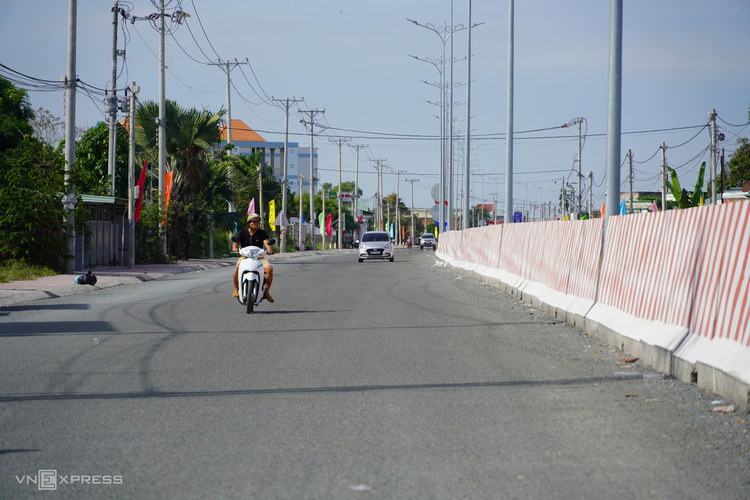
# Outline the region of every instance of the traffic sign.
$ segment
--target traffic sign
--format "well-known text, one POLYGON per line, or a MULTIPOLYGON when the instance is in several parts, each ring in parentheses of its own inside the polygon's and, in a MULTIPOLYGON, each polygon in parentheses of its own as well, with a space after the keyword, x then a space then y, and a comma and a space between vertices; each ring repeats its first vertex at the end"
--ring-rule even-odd
POLYGON ((513 221, 515 223, 519 223, 523 222, 523 217, 522 212, 514 212, 514 216, 513 221))
POLYGON ((431 215, 434 221, 437 223, 439 214, 439 209, 440 205, 439 204, 435 204, 432 208, 431 211, 431 215))

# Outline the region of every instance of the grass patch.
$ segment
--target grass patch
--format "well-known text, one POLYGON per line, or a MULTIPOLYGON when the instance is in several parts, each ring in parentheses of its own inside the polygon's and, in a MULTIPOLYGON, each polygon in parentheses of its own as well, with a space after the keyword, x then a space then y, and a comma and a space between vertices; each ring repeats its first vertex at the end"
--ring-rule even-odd
POLYGON ((32 280, 46 276, 54 276, 60 274, 52 270, 41 266, 27 264, 22 261, 7 261, 0 264, 0 283, 6 283, 11 281, 32 280))

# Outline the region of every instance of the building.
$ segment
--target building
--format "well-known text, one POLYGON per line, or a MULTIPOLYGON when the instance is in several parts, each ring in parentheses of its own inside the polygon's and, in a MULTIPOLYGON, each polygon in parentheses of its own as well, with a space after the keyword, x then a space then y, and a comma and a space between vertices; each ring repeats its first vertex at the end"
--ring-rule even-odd
MULTIPOLYGON (((272 167, 274 175, 279 181, 283 181, 283 170, 284 142, 271 142, 267 141, 241 120, 231 119, 231 126, 232 142, 234 146, 233 154, 248 156, 257 152, 261 152, 263 156, 262 162, 272 167)), ((300 147, 297 142, 288 142, 287 167, 287 178, 290 190, 298 193, 300 174, 303 179, 303 191, 309 191, 310 163, 310 147, 300 147)), ((220 128, 221 138, 220 147, 226 145, 227 137, 227 123, 220 128)), ((317 178, 318 160, 317 147, 313 159, 314 174, 317 178)))

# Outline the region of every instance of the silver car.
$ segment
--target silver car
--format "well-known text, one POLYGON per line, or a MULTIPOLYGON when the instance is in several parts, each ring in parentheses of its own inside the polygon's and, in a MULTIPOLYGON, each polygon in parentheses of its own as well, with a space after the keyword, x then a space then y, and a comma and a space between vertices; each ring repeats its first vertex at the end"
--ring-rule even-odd
POLYGON ((430 233, 426 233, 421 236, 420 241, 420 249, 422 249, 426 246, 430 246, 434 251, 437 246, 437 241, 434 235, 430 233))
POLYGON ((395 251, 388 232, 382 231, 370 231, 363 234, 361 240, 358 240, 359 258, 360 263, 367 259, 388 259, 392 262, 394 261, 395 251))

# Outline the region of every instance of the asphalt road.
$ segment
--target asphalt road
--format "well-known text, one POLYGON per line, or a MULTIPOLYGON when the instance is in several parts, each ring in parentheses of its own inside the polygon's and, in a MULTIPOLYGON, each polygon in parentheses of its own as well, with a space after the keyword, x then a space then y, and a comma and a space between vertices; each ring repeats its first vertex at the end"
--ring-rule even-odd
POLYGON ((395 262, 358 262, 354 253, 280 260, 275 263, 274 304, 263 302, 251 316, 231 296, 231 268, 177 275, 161 280, 0 308, 0 498, 457 499, 750 499, 750 427, 747 414, 712 412, 719 398, 679 381, 661 378, 642 362, 624 363, 628 355, 480 283, 437 265, 432 250, 398 251, 395 262), (40 492, 39 487, 53 484, 57 490, 40 492))

